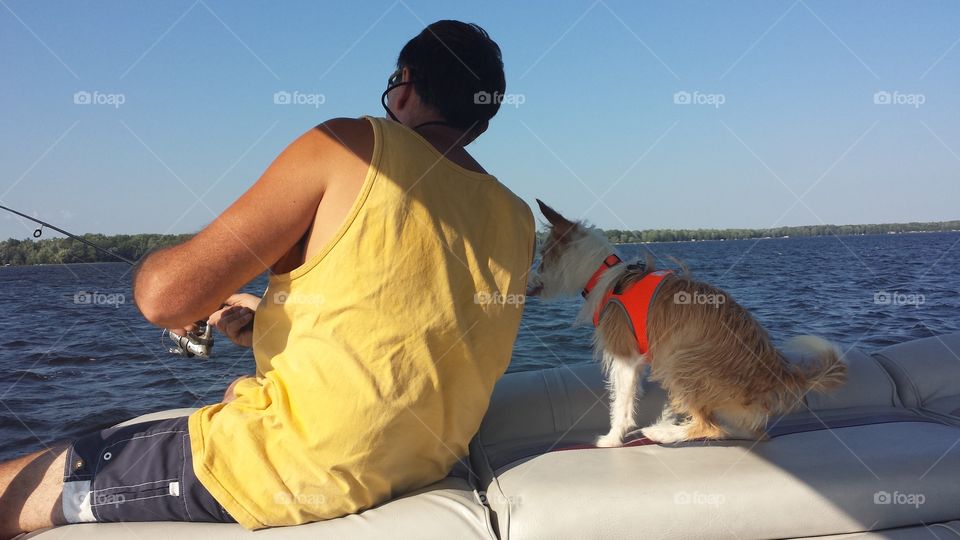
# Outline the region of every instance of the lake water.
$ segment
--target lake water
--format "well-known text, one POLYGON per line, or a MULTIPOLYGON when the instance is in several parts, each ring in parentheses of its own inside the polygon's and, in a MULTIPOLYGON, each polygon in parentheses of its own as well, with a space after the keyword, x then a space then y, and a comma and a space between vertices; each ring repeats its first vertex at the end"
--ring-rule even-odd
MULTIPOLYGON (((145 322, 130 302, 129 266, 119 263, 0 268, 0 426, 0 460, 41 448, 41 444, 72 437, 148 412, 170 408, 193 407, 219 400, 226 385, 235 378, 253 371, 252 353, 219 338, 213 360, 201 361, 168 355, 160 330, 145 322), (96 292, 98 303, 84 303, 87 292, 96 292)), ((621 256, 637 257, 644 248, 654 253, 660 266, 670 266, 668 255, 684 260, 696 277, 721 287, 754 313, 778 342, 800 333, 812 333, 831 339, 845 348, 855 346, 870 349, 912 339, 960 331, 960 248, 960 233, 912 234, 630 245, 620 246, 621 256)), ((531 298, 526 306, 510 372, 591 361, 590 328, 570 326, 580 303, 575 299, 546 303, 531 298)), ((261 294, 266 283, 265 275, 251 284, 247 291, 261 294)))

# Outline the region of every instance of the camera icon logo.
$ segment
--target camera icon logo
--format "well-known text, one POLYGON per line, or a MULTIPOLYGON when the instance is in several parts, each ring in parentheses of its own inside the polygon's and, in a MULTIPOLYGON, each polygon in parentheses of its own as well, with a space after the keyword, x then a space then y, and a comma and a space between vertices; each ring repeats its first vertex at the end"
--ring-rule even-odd
POLYGON ((890 305, 892 302, 892 297, 890 293, 886 291, 880 291, 874 294, 874 303, 880 305, 890 305))
POLYGON ((290 92, 284 91, 278 91, 273 94, 273 100, 274 104, 281 105, 289 105, 292 101, 292 96, 290 92))
POLYGON ((485 91, 479 91, 474 94, 474 104, 480 105, 484 105, 492 103, 492 97, 490 93, 485 91))
POLYGON ((673 100, 674 104, 683 105, 690 104, 692 101, 692 96, 689 92, 685 91, 679 91, 673 94, 673 100))
POLYGON ((873 94, 873 100, 874 104, 881 105, 886 105, 892 103, 892 96, 890 92, 884 91, 879 91, 873 94))
POLYGON ((92 104, 92 96, 90 92, 84 91, 78 91, 73 94, 73 100, 74 104, 83 105, 92 104))
POLYGON ((878 504, 885 505, 891 504, 892 500, 891 493, 884 491, 879 491, 873 494, 874 504, 878 504))
POLYGON ((674 304, 687 305, 691 304, 692 300, 692 295, 686 291, 680 291, 674 294, 674 304))

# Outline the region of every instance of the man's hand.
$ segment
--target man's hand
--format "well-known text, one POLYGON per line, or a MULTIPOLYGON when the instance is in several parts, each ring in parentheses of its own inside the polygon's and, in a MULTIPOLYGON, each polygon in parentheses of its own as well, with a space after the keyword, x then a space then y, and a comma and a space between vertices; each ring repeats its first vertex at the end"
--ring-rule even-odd
POLYGON ((215 327, 237 345, 248 348, 252 347, 253 319, 261 298, 252 294, 242 293, 236 293, 227 298, 221 309, 213 313, 208 319, 207 323, 215 327))
POLYGON ((208 324, 213 325, 230 340, 241 347, 252 348, 253 324, 256 308, 260 299, 252 295, 233 295, 228 300, 225 307, 212 314, 208 320, 208 324), (245 298, 236 298, 242 296, 245 298))
POLYGON ((194 332, 199 329, 196 324, 190 324, 185 327, 181 328, 172 328, 167 330, 172 334, 174 334, 182 337, 188 335, 186 334, 194 332))
POLYGON ((244 293, 236 293, 227 298, 224 302, 224 306, 238 306, 247 308, 253 311, 256 311, 261 301, 261 297, 252 294, 244 293))
MULTIPOLYGON (((258 296, 246 293, 236 293, 227 298, 222 307, 208 318, 207 324, 216 327, 237 345, 248 348, 252 346, 252 324, 253 316, 261 300, 258 296)), ((197 330, 195 323, 182 328, 168 329, 170 333, 182 336, 197 330)))

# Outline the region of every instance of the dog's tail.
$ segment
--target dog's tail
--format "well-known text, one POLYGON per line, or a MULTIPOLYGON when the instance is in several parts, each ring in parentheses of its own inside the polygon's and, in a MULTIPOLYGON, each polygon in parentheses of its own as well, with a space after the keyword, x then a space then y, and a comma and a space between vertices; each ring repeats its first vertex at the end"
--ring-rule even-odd
POLYGON ((784 379, 788 391, 794 396, 782 396, 781 403, 787 406, 779 407, 783 413, 795 407, 806 393, 811 391, 822 392, 833 390, 845 384, 847 373, 847 366, 836 346, 827 340, 812 335, 802 335, 790 339, 783 348, 784 364, 786 371, 784 379), (787 360, 787 356, 795 361, 787 360))
POLYGON ((801 364, 795 367, 805 381, 805 391, 816 391, 821 392, 835 389, 843 385, 846 380, 847 368, 836 346, 832 343, 820 337, 809 335, 803 335, 792 338, 787 343, 783 350, 797 353, 801 364))

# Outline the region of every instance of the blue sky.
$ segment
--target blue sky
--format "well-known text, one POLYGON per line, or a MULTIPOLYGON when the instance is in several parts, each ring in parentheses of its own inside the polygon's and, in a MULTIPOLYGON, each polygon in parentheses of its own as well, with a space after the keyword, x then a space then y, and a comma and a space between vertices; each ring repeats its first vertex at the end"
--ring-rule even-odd
MULTIPOLYGON (((329 117, 383 114, 378 99, 401 46, 428 22, 447 17, 482 24, 503 49, 509 90, 518 104, 506 105, 471 151, 493 173, 531 204, 536 196, 571 214, 608 228, 710 228, 960 219, 960 102, 960 4, 955 2, 799 1, 669 2, 597 1, 575 2, 448 2, 411 0, 356 2, 245 2, 178 0, 160 2, 0 0, 0 201, 76 232, 196 232, 241 194, 291 139, 329 117), (278 90, 322 97, 322 103, 277 105, 272 97, 278 90), (89 92, 91 104, 75 103, 76 92, 89 92)), ((34 227, 5 216, 0 221, 0 237, 27 237, 34 227)))

